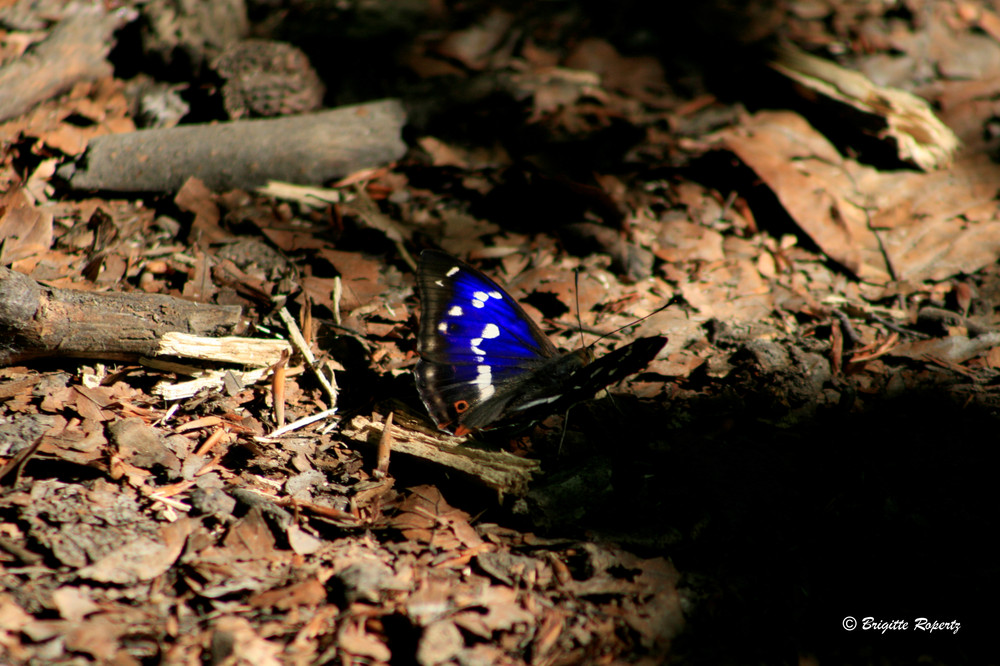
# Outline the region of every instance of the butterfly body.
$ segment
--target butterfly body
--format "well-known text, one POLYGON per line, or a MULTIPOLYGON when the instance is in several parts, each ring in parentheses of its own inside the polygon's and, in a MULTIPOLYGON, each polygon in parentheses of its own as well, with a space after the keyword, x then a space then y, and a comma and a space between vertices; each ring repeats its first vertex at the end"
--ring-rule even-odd
POLYGON ((424 403, 438 427, 461 435, 507 420, 530 422, 589 398, 600 389, 643 368, 665 344, 666 338, 658 336, 637 340, 594 361, 589 347, 562 354, 510 295, 484 274, 443 252, 427 250, 421 254, 418 276, 421 305, 421 319, 418 340, 419 361, 415 369, 417 388, 424 403))

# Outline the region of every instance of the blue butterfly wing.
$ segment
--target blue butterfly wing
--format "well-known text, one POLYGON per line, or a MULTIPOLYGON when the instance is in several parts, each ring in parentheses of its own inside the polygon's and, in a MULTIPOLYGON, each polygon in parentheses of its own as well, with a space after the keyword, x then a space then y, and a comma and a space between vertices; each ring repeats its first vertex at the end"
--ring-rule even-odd
POLYGON ((470 266, 442 252, 427 250, 421 254, 418 276, 421 304, 421 317, 418 346, 421 358, 416 367, 417 387, 423 401, 439 427, 447 428, 473 421, 469 427, 480 427, 500 415, 514 393, 526 377, 561 356, 546 336, 516 302, 492 280, 470 266))
POLYGON ((418 339, 419 360, 415 370, 418 393, 438 427, 460 434, 487 427, 505 416, 528 422, 593 396, 599 390, 645 368, 668 341, 662 335, 639 339, 594 361, 588 347, 563 355, 523 310, 498 284, 472 267, 444 253, 427 249, 421 254, 418 276, 421 304, 421 318, 418 339))
POLYGON ((449 363, 481 363, 485 355, 516 374, 516 368, 521 364, 557 356, 559 352, 515 300, 492 280, 475 269, 441 252, 427 250, 422 253, 419 271, 419 285, 422 301, 420 349, 422 355, 435 361, 449 363))

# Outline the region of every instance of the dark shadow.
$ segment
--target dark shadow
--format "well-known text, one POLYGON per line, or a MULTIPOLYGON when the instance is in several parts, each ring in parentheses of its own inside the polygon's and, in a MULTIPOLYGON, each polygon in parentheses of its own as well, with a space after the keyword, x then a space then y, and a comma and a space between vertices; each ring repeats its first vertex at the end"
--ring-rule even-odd
POLYGON ((994 481, 1000 455, 992 435, 998 428, 996 408, 980 404, 965 405, 963 397, 944 388, 887 399, 872 398, 859 414, 851 399, 793 425, 777 425, 788 405, 767 404, 769 389, 758 386, 758 395, 730 385, 717 397, 660 405, 616 398, 615 407, 600 402, 574 412, 567 440, 577 447, 545 467, 561 470, 533 490, 534 519, 553 535, 607 539, 646 556, 667 556, 682 574, 681 590, 690 603, 687 629, 671 652, 676 663, 797 663, 799 655, 815 654, 821 663, 843 663, 847 660, 914 659, 927 654, 954 663, 972 663, 984 648, 1000 614, 989 602, 1000 588, 1000 573, 991 543, 1000 515, 994 481), (845 631, 841 624, 845 618, 906 621, 908 629, 845 631), (942 629, 931 633, 916 628, 917 618, 962 623, 957 633, 942 629), (563 496, 574 474, 586 480, 578 498, 563 496))

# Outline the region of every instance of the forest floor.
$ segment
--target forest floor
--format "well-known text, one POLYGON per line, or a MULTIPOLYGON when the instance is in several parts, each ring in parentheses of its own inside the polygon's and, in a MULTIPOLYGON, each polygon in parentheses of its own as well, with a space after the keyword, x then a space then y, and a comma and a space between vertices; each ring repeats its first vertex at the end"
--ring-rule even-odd
POLYGON ((324 1, 189 3, 0 2, 0 664, 235 664, 987 663, 993 661, 1000 571, 989 535, 997 533, 1000 412, 1000 13, 987 2, 805 0, 710 3, 324 1), (487 430, 461 441, 434 428, 413 383, 419 336, 418 256, 427 248, 444 249, 502 284, 561 350, 594 343, 597 357, 643 336, 667 335, 666 347, 647 366, 602 396, 522 430, 487 430))

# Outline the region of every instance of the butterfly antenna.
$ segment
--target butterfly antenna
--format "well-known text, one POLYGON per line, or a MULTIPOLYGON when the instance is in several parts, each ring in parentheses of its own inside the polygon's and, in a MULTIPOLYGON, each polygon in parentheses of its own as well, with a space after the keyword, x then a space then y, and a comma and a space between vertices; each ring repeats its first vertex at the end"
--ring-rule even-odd
POLYGON ((581 340, 581 347, 585 346, 584 344, 583 327, 580 309, 579 286, 579 268, 577 267, 574 271, 574 292, 576 315, 578 322, 578 329, 581 340))
POLYGON ((592 346, 604 339, 614 335, 627 328, 633 327, 656 314, 664 310, 671 305, 672 301, 668 301, 668 302, 646 315, 634 321, 624 325, 612 331, 602 335, 589 346, 592 346))
POLYGON ((561 452, 564 444, 568 429, 569 416, 574 404, 567 407, 564 417, 563 423, 560 435, 560 438, 557 450, 557 457, 561 456, 561 452))

